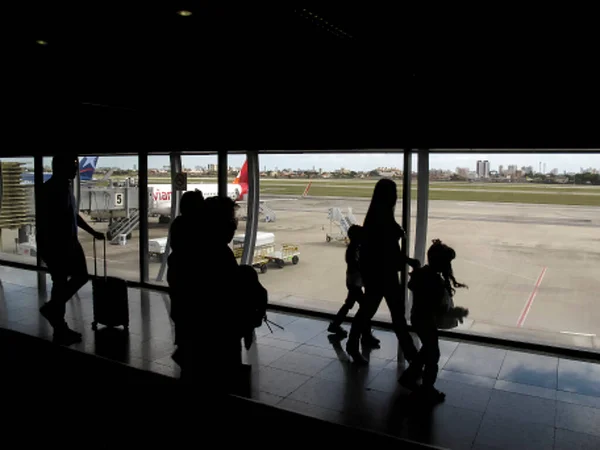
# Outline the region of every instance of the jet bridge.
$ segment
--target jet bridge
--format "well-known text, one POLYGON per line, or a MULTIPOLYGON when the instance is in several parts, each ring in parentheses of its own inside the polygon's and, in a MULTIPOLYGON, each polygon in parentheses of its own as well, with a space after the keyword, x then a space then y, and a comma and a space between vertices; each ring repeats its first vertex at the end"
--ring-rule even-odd
MULTIPOLYGON (((138 228, 140 220, 139 209, 139 187, 127 184, 123 186, 99 187, 81 187, 79 207, 80 211, 87 213, 93 220, 108 220, 110 223, 108 229, 108 239, 115 244, 120 243, 124 241, 123 236, 128 236, 134 230, 138 228)), ((151 187, 148 191, 149 205, 151 211, 153 199, 151 187)))

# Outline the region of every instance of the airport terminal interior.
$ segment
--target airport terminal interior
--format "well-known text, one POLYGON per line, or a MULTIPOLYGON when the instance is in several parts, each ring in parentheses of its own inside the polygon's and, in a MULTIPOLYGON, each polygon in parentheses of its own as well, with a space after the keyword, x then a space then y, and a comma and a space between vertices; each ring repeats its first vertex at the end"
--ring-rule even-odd
MULTIPOLYGON (((237 229, 230 245, 238 264, 252 266, 269 295, 268 314, 241 355, 252 385, 247 393, 233 396, 258 417, 274 417, 281 426, 350 439, 349 428, 358 433, 354 439, 402 448, 483 449, 600 449, 600 227, 600 142, 579 134, 584 143, 551 122, 558 119, 536 102, 537 111, 548 120, 524 128, 524 108, 500 115, 518 97, 515 89, 536 79, 543 67, 515 54, 512 63, 530 71, 520 77, 500 67, 506 92, 492 90, 483 102, 479 93, 492 79, 466 52, 449 57, 450 42, 436 46, 416 40, 412 29, 398 28, 390 10, 322 7, 311 9, 244 7, 238 9, 158 2, 144 10, 83 7, 76 41, 66 37, 72 25, 58 8, 32 6, 18 46, 30 59, 14 72, 27 89, 17 94, 0 163, 0 351, 16 381, 21 375, 17 347, 50 355, 60 350, 62 359, 112 376, 122 387, 146 374, 160 386, 179 380, 167 273, 171 222, 179 215, 182 193, 199 189, 205 197, 229 197, 237 203, 237 229), (361 348, 369 365, 356 364, 346 350, 347 337, 330 331, 330 324, 347 297, 345 259, 350 227, 364 222, 377 181, 386 178, 396 182, 398 197, 394 217, 407 233, 400 243, 403 254, 427 265, 427 250, 434 239, 441 239, 455 250, 454 276, 469 289, 458 289, 453 300, 470 311, 464 322, 440 332, 439 374, 435 386, 447 395, 442 403, 426 408, 398 380, 408 366, 398 344, 385 301, 373 317, 373 331, 381 346, 361 348), (80 216, 96 231, 106 235, 105 247, 80 229, 78 234, 91 278, 113 276, 127 283, 128 320, 127 327, 96 326, 91 280, 66 304, 66 320, 82 341, 65 347, 52 342, 54 330, 38 310, 50 297, 52 282, 37 248, 41 189, 52 176, 52 158, 67 150, 78 154, 79 168, 71 186, 80 216), (503 119, 487 120, 471 107, 460 121, 445 107, 466 102, 454 89, 443 89, 440 79, 469 93, 469 104, 503 119), (438 56, 447 68, 434 75, 436 65, 420 55, 427 50, 438 56), (390 52, 400 48, 407 64, 398 68, 390 52), (65 78, 75 63, 80 79, 65 78), (403 100, 404 106, 392 114, 389 104, 403 100), (37 73, 45 75, 45 83, 31 83, 37 73), (38 131, 26 133, 34 119, 38 131), (158 73, 166 64, 175 70, 158 73), (112 23, 112 34, 102 23, 112 23)), ((404 266, 399 275, 408 326, 413 299, 407 284, 409 270, 404 266)), ((249 297, 234 275, 224 274, 221 283, 242 300, 249 297)), ((357 309, 352 309, 342 326, 348 332, 357 309)), ((211 252, 201 252, 193 257, 210 264, 211 252)), ((201 285, 189 299, 202 301, 201 285)), ((481 67, 497 67, 482 55, 481 67)), ((415 346, 421 341, 410 327, 415 346)))

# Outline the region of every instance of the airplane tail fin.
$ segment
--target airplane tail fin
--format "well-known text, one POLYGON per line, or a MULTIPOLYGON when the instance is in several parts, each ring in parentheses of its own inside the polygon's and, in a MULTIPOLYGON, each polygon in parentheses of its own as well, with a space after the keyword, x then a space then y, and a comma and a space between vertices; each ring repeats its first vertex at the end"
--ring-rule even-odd
POLYGON ((93 177, 99 157, 95 156, 83 156, 79 163, 80 181, 92 181, 93 177))
POLYGON ((239 185, 241 188, 240 199, 244 199, 248 191, 248 178, 247 159, 243 165, 237 177, 234 179, 233 184, 239 185))
POLYGON ((235 179, 234 178, 233 184, 241 184, 239 185, 246 184, 247 186, 248 182, 247 161, 245 161, 240 171, 235 179))

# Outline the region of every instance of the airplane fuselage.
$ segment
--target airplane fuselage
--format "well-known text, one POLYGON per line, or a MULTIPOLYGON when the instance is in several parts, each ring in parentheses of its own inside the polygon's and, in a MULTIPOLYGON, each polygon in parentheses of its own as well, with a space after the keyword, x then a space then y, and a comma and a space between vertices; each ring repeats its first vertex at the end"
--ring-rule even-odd
MULTIPOLYGON (((172 190, 170 184, 154 184, 148 186, 152 190, 151 205, 149 209, 150 214, 162 216, 171 216, 172 190)), ((204 198, 218 196, 218 184, 188 184, 187 191, 200 190, 203 194, 204 198)), ((227 184, 227 193, 228 197, 235 201, 242 200, 243 194, 242 186, 238 184, 227 184)))

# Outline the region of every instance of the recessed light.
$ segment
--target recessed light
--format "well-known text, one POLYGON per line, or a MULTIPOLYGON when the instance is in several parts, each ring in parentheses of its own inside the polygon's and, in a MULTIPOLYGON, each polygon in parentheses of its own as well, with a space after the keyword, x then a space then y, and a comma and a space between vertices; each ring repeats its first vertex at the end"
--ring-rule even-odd
POLYGON ((48 45, 48 42, 43 40, 36 40, 36 43, 39 45, 45 46, 48 45))
POLYGON ((192 12, 187 10, 181 10, 176 13, 180 15, 180 16, 187 17, 192 15, 192 12))

